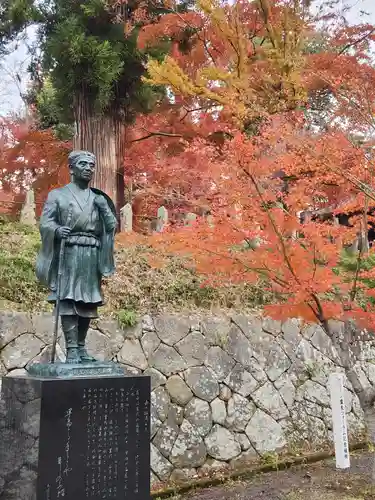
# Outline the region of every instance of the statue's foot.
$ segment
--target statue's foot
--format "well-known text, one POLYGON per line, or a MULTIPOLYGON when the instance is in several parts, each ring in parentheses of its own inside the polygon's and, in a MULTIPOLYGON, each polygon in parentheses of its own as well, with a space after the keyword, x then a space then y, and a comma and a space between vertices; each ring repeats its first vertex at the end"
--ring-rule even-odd
POLYGON ((97 362, 97 361, 93 356, 89 355, 85 348, 79 348, 78 353, 79 351, 79 356, 82 364, 83 363, 93 363, 97 362))
POLYGON ((74 364, 81 363, 81 359, 79 355, 79 352, 77 348, 69 348, 67 349, 66 362, 68 364, 74 364))

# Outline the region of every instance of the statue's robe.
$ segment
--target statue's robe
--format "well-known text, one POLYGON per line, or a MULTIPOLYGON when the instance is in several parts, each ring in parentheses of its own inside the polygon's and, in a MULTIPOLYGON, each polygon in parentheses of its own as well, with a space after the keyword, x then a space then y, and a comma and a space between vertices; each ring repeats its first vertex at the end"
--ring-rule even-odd
POLYGON ((40 230, 42 242, 41 250, 37 259, 36 272, 38 279, 50 289, 49 302, 56 304, 59 257, 61 241, 56 237, 56 229, 62 226, 66 226, 71 213, 71 219, 70 226, 72 230, 70 235, 66 240, 62 269, 60 293, 60 315, 77 315, 87 317, 97 317, 97 307, 103 305, 103 298, 101 288, 101 278, 110 276, 114 271, 114 238, 117 222, 111 200, 99 190, 90 188, 83 190, 72 183, 51 191, 44 206, 40 222, 40 230), (102 195, 106 201, 105 209, 99 211, 98 207, 93 203, 96 195, 102 195))

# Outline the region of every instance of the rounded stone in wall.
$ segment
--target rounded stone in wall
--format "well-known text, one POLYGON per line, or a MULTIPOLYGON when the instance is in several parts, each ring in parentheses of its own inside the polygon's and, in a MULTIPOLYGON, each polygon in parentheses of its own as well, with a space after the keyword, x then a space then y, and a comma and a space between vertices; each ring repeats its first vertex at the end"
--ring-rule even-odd
POLYGON ((145 376, 150 376, 151 378, 151 389, 152 391, 158 387, 165 384, 167 380, 165 376, 157 370, 153 368, 148 368, 144 373, 145 376))
POLYGON ((289 416, 289 411, 279 393, 271 382, 268 382, 251 394, 251 397, 255 403, 258 407, 264 410, 277 420, 279 420, 288 416, 289 416))
POLYGON ((146 358, 138 339, 128 338, 130 339, 125 339, 124 343, 120 351, 117 356, 119 361, 124 364, 134 367, 141 370, 145 370, 148 366, 146 358))
POLYGON ((213 373, 206 367, 202 366, 188 369, 185 373, 185 379, 187 384, 191 389, 195 396, 199 398, 209 402, 213 400, 219 393, 219 385, 213 373))
POLYGON ((214 346, 209 349, 206 357, 205 364, 212 370, 215 375, 216 379, 220 382, 224 381, 231 371, 236 363, 222 348, 218 346, 214 346))
POLYGON ((6 376, 9 377, 26 377, 28 374, 26 370, 27 369, 21 368, 17 369, 15 369, 8 372, 6 376))
POLYGON ((190 423, 194 425, 198 432, 202 436, 206 436, 209 432, 212 426, 212 418, 211 409, 209 403, 197 398, 193 398, 188 404, 185 409, 185 417, 190 423))
POLYGON ((185 418, 181 426, 179 434, 173 446, 172 451, 170 456, 170 460, 176 468, 199 467, 205 463, 207 453, 206 451, 206 447, 200 435, 195 427, 185 418))
POLYGON ((204 465, 199 469, 199 474, 204 476, 208 475, 212 475, 212 473, 218 474, 226 473, 230 471, 231 467, 228 463, 224 461, 220 461, 209 457, 206 461, 204 465))
POLYGON ((39 354, 44 349, 45 345, 42 341, 32 334, 23 334, 13 340, 3 348, 0 355, 1 359, 7 370, 11 370, 17 368, 24 368, 28 362, 39 354))
POLYGON ((168 420, 175 422, 177 425, 181 425, 183 421, 184 416, 184 412, 183 408, 182 408, 176 404, 171 404, 169 410, 168 416, 168 420))
POLYGON ((155 329, 153 318, 148 314, 147 314, 143 316, 141 320, 142 331, 146 331, 144 332, 150 331, 154 331, 155 329))
POLYGON ((236 440, 237 440, 240 445, 242 450, 244 451, 248 450, 251 446, 251 444, 248 438, 245 433, 235 433, 234 435, 236 440))
POLYGON ((232 392, 230 388, 224 384, 220 384, 220 391, 219 396, 221 400, 225 401, 229 401, 232 395, 232 392))
POLYGON ((87 338, 86 340, 88 349, 91 354, 101 361, 107 361, 112 359, 116 354, 118 350, 111 339, 111 338, 97 330, 94 330, 90 328, 87 334, 87 338))
POLYGON ((184 381, 179 375, 173 375, 169 377, 166 383, 166 388, 170 396, 172 401, 182 406, 184 406, 192 399, 193 395, 192 391, 184 381))
POLYGON ((156 434, 153 440, 153 443, 163 455, 167 458, 169 457, 171 451, 178 434, 179 428, 177 424, 173 421, 169 421, 167 420, 159 429, 156 434))
POLYGON ((155 329, 158 336, 162 342, 170 346, 174 345, 182 339, 187 336, 190 330, 190 321, 188 317, 181 316, 181 315, 164 314, 154 317, 154 323, 155 329))
POLYGON ((152 331, 148 331, 142 336, 141 341, 142 347, 147 359, 152 355, 159 346, 161 342, 159 338, 156 333, 152 331))
POLYGON ((283 448, 286 444, 285 436, 281 425, 266 413, 259 409, 257 409, 246 427, 245 431, 251 443, 259 454, 274 451, 283 448))
POLYGON ((225 345, 225 349, 228 354, 244 367, 250 367, 252 362, 253 349, 249 341, 242 332, 236 325, 232 324, 229 332, 227 341, 225 345))
POLYGON ((154 390, 151 394, 151 404, 155 409, 158 417, 163 423, 167 418, 169 410, 170 400, 169 395, 166 390, 162 387, 158 387, 158 388, 154 390))
POLYGON ((196 331, 190 333, 183 339, 175 345, 176 348, 186 361, 188 367, 197 366, 202 365, 207 353, 207 347, 205 343, 205 339, 201 333, 196 331))
POLYGON ((248 422, 252 416, 255 412, 256 408, 254 403, 250 402, 245 398, 238 394, 233 394, 232 398, 228 401, 227 413, 226 426, 238 432, 244 431, 248 422))
POLYGON ((221 426, 216 424, 212 429, 209 435, 205 438, 205 442, 208 452, 210 456, 216 459, 225 461, 230 460, 236 457, 241 454, 241 449, 240 445, 234 436, 232 432, 225 428, 221 426))
POLYGON ((165 458, 155 446, 151 442, 151 458, 150 456, 152 473, 156 474, 158 478, 162 481, 167 481, 173 469, 173 465, 165 458))
POLYGON ((2 348, 21 335, 25 333, 33 333, 34 331, 30 315, 22 312, 14 312, 0 311, 0 349, 2 348))
POLYGON ((257 388, 259 384, 251 374, 247 371, 244 368, 241 364, 237 363, 225 381, 228 386, 234 391, 245 397, 249 395, 257 388))
POLYGON ((227 416, 227 411, 225 402, 218 398, 216 398, 209 404, 211 405, 212 419, 214 423, 217 423, 223 425, 225 424, 227 416))
POLYGON ((149 362, 149 366, 153 367, 162 373, 167 377, 182 371, 187 367, 185 360, 182 357, 174 348, 163 344, 162 343, 150 357, 149 362))

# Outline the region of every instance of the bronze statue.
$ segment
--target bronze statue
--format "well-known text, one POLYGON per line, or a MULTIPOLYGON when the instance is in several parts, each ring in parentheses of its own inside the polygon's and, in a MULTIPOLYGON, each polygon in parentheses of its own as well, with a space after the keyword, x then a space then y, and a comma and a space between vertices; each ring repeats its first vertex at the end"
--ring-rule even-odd
POLYGON ((85 343, 91 319, 98 317, 98 307, 103 304, 101 285, 102 277, 109 277, 114 271, 114 237, 117 224, 115 208, 111 199, 102 191, 89 187, 96 165, 96 158, 92 153, 85 151, 72 151, 68 159, 72 182, 63 187, 51 191, 44 206, 40 222, 42 245, 37 261, 36 270, 38 279, 51 290, 47 301, 55 305, 56 325, 60 316, 67 349, 66 363, 91 363, 97 361, 86 352, 85 343))

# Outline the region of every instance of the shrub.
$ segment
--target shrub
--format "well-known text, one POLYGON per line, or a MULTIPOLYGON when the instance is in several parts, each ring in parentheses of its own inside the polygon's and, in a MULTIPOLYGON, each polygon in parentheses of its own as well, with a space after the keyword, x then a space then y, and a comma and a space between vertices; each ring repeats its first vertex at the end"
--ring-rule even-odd
MULTIPOLYGON (((269 302, 272 298, 264 285, 260 284, 256 286, 247 284, 235 285, 229 284, 220 288, 216 288, 204 285, 203 278, 187 267, 181 259, 172 258, 163 266, 154 267, 150 262, 150 257, 156 252, 144 245, 132 244, 128 246, 116 245, 116 274, 103 283, 106 304, 103 309, 103 314, 114 315, 126 326, 133 326, 139 313, 147 311, 152 312, 164 310, 231 309, 250 310, 269 302)), ((49 310, 50 306, 46 303, 47 290, 38 283, 35 274, 35 262, 37 253, 40 247, 40 239, 38 229, 1 219, 0 224, 0 303, 15 310, 49 310)))

